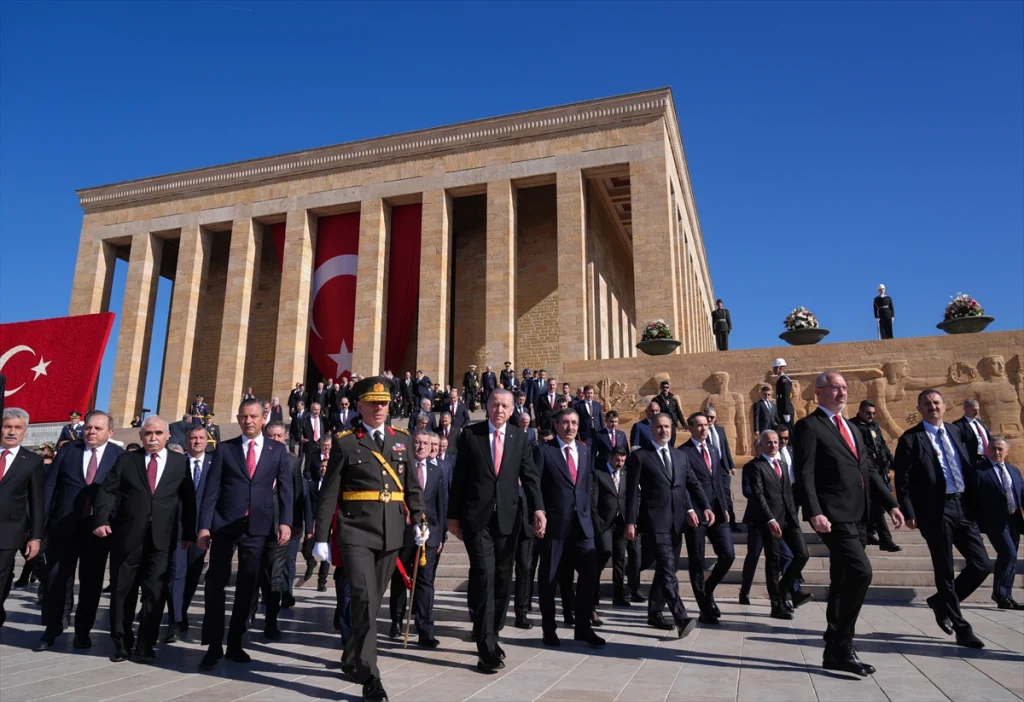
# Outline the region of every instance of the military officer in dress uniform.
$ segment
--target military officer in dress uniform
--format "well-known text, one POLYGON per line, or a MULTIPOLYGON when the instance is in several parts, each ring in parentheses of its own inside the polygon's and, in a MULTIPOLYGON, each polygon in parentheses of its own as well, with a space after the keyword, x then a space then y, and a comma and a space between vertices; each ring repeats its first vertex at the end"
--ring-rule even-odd
POLYGON ((511 361, 506 361, 503 369, 500 374, 499 379, 501 386, 505 389, 515 393, 518 388, 518 378, 516 377, 516 373, 512 365, 511 361))
POLYGON ((218 425, 213 422, 214 412, 208 412, 204 415, 205 427, 207 434, 207 451, 211 452, 217 448, 221 441, 221 437, 218 425))
POLYGON ((886 289, 883 283, 878 286, 878 294, 874 299, 873 304, 874 316, 877 320, 879 337, 881 339, 893 339, 892 325, 894 318, 894 305, 892 299, 886 293, 886 289))
POLYGON ((713 330, 715 337, 717 350, 722 351, 728 351, 728 337, 732 330, 731 319, 729 310, 725 308, 723 300, 719 299, 716 302, 716 309, 712 311, 711 318, 713 330))
POLYGON ((58 449, 66 443, 70 442, 83 440, 83 435, 84 425, 81 420, 81 414, 77 411, 71 411, 69 415, 69 423, 63 427, 59 436, 57 444, 58 449))
POLYGON ((195 395, 195 400, 189 408, 188 412, 192 417, 192 424, 198 426, 203 426, 205 416, 209 413, 209 406, 205 403, 203 394, 200 393, 195 395))
POLYGON ((362 422, 359 426, 336 434, 317 506, 314 537, 314 554, 318 560, 328 560, 330 550, 327 542, 336 505, 338 509, 337 531, 342 561, 350 583, 352 633, 346 640, 342 660, 342 671, 362 684, 364 700, 387 700, 376 661, 376 621, 384 592, 391 580, 398 552, 404 543, 406 524, 413 524, 417 547, 427 542, 429 530, 423 522, 424 506, 421 487, 416 479, 407 479, 411 460, 407 432, 385 424, 394 388, 394 382, 383 376, 364 378, 354 385, 354 393, 362 422))
POLYGON ((471 411, 475 411, 477 407, 478 392, 480 388, 480 382, 479 377, 476 371, 477 367, 475 364, 471 364, 468 371, 464 374, 463 383, 463 397, 469 406, 471 411))

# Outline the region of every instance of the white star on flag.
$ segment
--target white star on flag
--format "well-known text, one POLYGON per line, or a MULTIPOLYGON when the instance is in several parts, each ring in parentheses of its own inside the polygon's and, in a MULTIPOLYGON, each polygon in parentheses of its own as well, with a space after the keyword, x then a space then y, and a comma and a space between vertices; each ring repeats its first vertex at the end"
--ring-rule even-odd
POLYGON ((47 375, 47 368, 53 361, 46 362, 40 355, 38 364, 30 370, 35 371, 35 376, 32 381, 34 381, 38 379, 40 375, 47 375))
POLYGON ((343 339, 339 351, 335 354, 328 354, 328 357, 336 363, 336 369, 335 378, 340 378, 343 372, 351 369, 352 356, 351 351, 343 339))

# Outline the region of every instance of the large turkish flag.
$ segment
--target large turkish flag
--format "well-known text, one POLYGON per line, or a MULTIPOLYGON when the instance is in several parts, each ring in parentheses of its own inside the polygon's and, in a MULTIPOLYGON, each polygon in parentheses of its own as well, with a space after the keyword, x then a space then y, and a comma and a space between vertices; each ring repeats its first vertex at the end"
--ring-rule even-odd
POLYGON ((314 271, 311 294, 312 304, 309 344, 310 367, 309 372, 310 388, 330 377, 336 379, 351 375, 352 343, 354 321, 360 214, 354 212, 322 217, 318 220, 314 271))
POLYGON ((114 319, 114 313, 97 314, 21 322, 0 325, 0 370, 6 377, 5 407, 21 407, 28 412, 32 423, 65 421, 72 410, 87 412, 99 373, 101 361, 114 319))

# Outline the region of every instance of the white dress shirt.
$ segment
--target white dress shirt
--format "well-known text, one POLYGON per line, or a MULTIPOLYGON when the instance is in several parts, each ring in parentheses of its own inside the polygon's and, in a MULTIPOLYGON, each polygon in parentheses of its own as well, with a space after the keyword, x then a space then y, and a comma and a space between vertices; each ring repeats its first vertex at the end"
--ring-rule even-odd
POLYGON ((923 422, 923 426, 935 452, 944 476, 946 484, 946 493, 951 494, 963 491, 963 473, 959 455, 952 443, 944 422, 937 426, 933 425, 928 422, 923 422), (944 440, 941 444, 938 435, 939 428, 943 430, 944 440), (953 465, 948 464, 951 457, 953 465))
POLYGON ((247 459, 250 443, 254 443, 254 448, 256 463, 258 463, 260 459, 263 446, 264 435, 261 433, 254 439, 250 439, 242 435, 242 439, 243 459, 247 459))
POLYGON ((144 466, 147 471, 147 477, 148 475, 148 469, 151 458, 152 455, 155 455, 157 460, 157 471, 155 483, 158 487, 166 465, 168 453, 166 447, 156 454, 151 454, 147 452, 144 456, 144 466))
POLYGON ((565 443, 561 438, 556 436, 562 456, 565 456, 566 447, 568 449, 578 473, 579 467, 579 459, 577 447, 575 440, 572 444, 565 443))
POLYGON ((92 449, 87 446, 84 447, 82 470, 83 478, 87 478, 88 471, 88 467, 90 463, 93 449, 96 451, 97 469, 102 460, 104 452, 108 442, 104 442, 103 444, 92 449))
POLYGON ((6 471, 10 470, 14 460, 20 451, 21 445, 19 444, 18 446, 11 448, 0 447, 0 455, 4 451, 8 451, 7 461, 4 470, 6 475, 6 471))
POLYGON ((203 464, 205 460, 205 452, 196 457, 188 453, 190 473, 194 485, 196 481, 197 460, 198 462, 198 468, 201 474, 203 464))
POLYGON ((384 430, 384 426, 383 424, 378 427, 372 427, 364 422, 363 421, 363 426, 370 436, 371 440, 376 441, 376 435, 379 431, 383 439, 384 430))

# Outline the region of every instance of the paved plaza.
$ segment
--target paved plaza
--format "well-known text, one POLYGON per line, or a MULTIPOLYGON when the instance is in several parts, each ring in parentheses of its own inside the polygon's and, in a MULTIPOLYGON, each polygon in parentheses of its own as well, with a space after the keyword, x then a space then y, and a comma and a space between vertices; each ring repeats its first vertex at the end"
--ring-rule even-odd
MULTIPOLYGON (((941 634, 925 604, 868 603, 861 616, 857 645, 863 659, 879 668, 875 675, 863 680, 821 669, 824 604, 815 601, 801 608, 792 623, 769 619, 767 600, 746 606, 722 600, 723 622, 714 628, 701 626, 684 641, 645 626, 645 607, 602 610, 607 648, 593 651, 571 641, 571 631, 560 629, 563 646, 554 650, 541 645, 539 625, 527 632, 507 626, 501 639, 508 655, 504 671, 491 677, 476 672, 464 593, 438 593, 440 650, 427 651, 412 644, 406 649, 386 637, 387 621, 379 620, 380 663, 386 688, 393 700, 717 700, 1015 700, 1024 699, 1024 614, 977 604, 967 606, 967 617, 988 648, 982 651, 962 650, 941 634)), ((329 624, 334 592, 318 593, 308 585, 297 592, 298 606, 283 613, 284 639, 273 643, 263 640, 260 621, 246 644, 254 662, 245 666, 226 662, 208 674, 197 671, 202 652, 197 642, 202 611, 201 596, 192 616, 192 642, 159 646, 157 665, 108 662, 112 646, 104 631, 93 631, 94 647, 88 652, 72 651, 69 633, 50 652, 34 653, 29 648, 40 636, 34 597, 22 589, 11 592, 8 623, 0 635, 0 701, 49 700, 76 702, 111 700, 221 700, 267 700, 360 699, 361 687, 344 680, 339 672, 340 640, 329 624)), ((99 616, 99 626, 106 627, 106 595, 99 616)))

